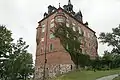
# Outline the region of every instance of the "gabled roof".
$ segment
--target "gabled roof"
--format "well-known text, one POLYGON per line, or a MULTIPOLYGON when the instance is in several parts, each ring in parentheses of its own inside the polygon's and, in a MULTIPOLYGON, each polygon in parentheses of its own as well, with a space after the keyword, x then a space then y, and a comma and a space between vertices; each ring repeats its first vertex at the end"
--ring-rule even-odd
POLYGON ((40 23, 44 20, 48 18, 50 16, 57 12, 57 11, 61 9, 61 10, 67 14, 75 20, 87 28, 93 32, 96 33, 95 31, 94 31, 90 28, 78 20, 73 16, 69 13, 60 7, 53 12, 49 14, 47 15, 49 16, 47 16, 37 23, 40 23))

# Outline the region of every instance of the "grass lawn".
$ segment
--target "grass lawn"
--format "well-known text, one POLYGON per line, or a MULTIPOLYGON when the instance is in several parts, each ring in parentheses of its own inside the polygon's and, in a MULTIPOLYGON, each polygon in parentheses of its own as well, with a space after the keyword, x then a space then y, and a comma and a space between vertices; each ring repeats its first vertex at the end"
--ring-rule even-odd
POLYGON ((113 74, 117 74, 120 73, 120 69, 118 70, 113 70, 99 71, 95 71, 97 72, 91 71, 80 71, 82 72, 78 71, 70 72, 61 76, 60 76, 57 78, 52 80, 94 80, 101 77, 113 74))

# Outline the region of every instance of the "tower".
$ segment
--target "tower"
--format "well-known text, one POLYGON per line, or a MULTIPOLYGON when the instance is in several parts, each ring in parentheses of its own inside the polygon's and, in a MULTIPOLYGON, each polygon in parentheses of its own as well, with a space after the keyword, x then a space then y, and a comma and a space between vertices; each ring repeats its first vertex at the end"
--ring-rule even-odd
POLYGON ((68 5, 65 5, 63 6, 64 10, 70 13, 74 14, 73 7, 73 5, 72 5, 70 0, 68 0, 68 5))
POLYGON ((78 11, 74 16, 76 19, 83 23, 82 17, 83 19, 82 13, 79 9, 79 13, 78 11))

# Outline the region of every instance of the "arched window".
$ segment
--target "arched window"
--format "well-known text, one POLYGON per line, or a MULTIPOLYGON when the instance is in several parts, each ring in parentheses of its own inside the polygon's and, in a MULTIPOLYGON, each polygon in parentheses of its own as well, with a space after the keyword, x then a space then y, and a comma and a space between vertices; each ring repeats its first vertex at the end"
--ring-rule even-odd
POLYGON ((80 27, 78 27, 79 33, 82 34, 82 31, 80 27))
POLYGON ((50 51, 54 50, 53 49, 53 44, 51 42, 50 47, 50 51))

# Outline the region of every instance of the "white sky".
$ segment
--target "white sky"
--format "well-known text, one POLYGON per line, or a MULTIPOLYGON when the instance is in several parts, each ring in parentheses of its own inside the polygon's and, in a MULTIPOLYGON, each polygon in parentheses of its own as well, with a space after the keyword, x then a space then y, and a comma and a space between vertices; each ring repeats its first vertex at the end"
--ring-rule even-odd
MULTIPOLYGON (((6 25, 7 28, 11 30, 13 34, 13 38, 16 40, 21 37, 30 45, 29 50, 29 52, 33 54, 33 58, 35 61, 36 45, 36 28, 38 24, 37 22, 41 20, 43 17, 44 12, 47 12, 47 8, 49 4, 50 4, 58 8, 59 4, 58 6, 59 2, 61 5, 62 6, 68 3, 68 0, 31 0, 0 0, 0 24, 6 25)), ((111 30, 113 27, 117 27, 120 22, 120 0, 71 0, 71 1, 74 6, 74 10, 77 11, 81 10, 83 14, 84 23, 86 21, 88 21, 89 25, 89 27, 95 31, 96 31, 96 35, 98 36, 100 32, 111 32, 111 30)), ((99 55, 102 55, 104 50, 108 49, 107 47, 102 45, 103 44, 99 44, 99 48, 98 51, 99 55)))

